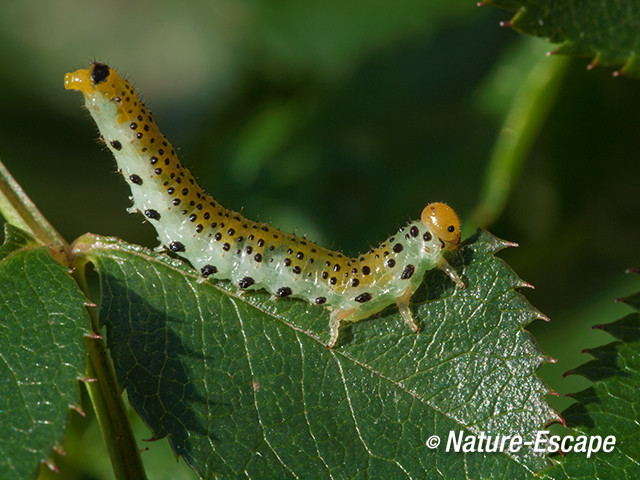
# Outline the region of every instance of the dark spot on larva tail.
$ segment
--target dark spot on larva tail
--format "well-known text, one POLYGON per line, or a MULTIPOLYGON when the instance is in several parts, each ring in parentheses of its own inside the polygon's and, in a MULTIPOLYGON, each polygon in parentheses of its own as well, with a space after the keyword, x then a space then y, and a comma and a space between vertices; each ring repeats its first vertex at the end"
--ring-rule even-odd
POLYGON ((292 292, 291 288, 287 287, 282 287, 277 290, 276 289, 275 295, 282 298, 286 297, 292 294, 292 292))
POLYGON ((116 140, 112 140, 110 143, 113 148, 118 151, 119 151, 122 149, 122 145, 120 141, 116 140))
POLYGON ((401 279, 408 279, 412 277, 415 271, 415 269, 414 265, 410 264, 408 264, 401 275, 401 279))
POLYGON ((174 242, 171 242, 169 245, 170 250, 171 250, 174 252, 184 252, 185 250, 185 245, 180 242, 176 242, 178 241, 174 242))
POLYGON ((365 303, 371 300, 372 299, 372 295, 370 293, 366 292, 357 296, 354 300, 359 303, 365 303))
POLYGON ((143 181, 140 176, 136 175, 137 174, 133 174, 128 178, 132 181, 131 182, 137 185, 142 185, 143 183, 143 181))
POLYGON ((96 85, 105 81, 109 75, 110 69, 106 64, 100 63, 94 63, 92 68, 91 75, 92 82, 96 85))
POLYGON ((327 300, 326 297, 320 296, 315 299, 315 303, 319 305, 326 303, 327 300))
POLYGON ((238 284, 241 289, 246 289, 250 287, 255 284, 255 280, 253 278, 249 277, 244 277, 244 278, 240 280, 238 284))
POLYGON ((216 273, 217 273, 217 269, 215 266, 211 265, 208 264, 201 268, 201 273, 203 277, 207 277, 216 273))
POLYGON ((144 213, 148 218, 156 220, 160 220, 161 216, 156 210, 152 209, 146 209, 144 213))
POLYGON ((424 233, 423 238, 425 242, 429 241, 433 238, 432 237, 431 233, 427 231, 427 232, 424 233))

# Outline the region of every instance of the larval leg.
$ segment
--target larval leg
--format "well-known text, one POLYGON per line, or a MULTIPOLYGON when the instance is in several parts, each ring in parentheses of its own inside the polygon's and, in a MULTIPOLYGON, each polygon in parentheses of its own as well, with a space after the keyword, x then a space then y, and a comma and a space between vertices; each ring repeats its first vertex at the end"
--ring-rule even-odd
POLYGON ((411 288, 408 288, 403 294, 396 299, 396 303, 400 313, 408 326, 409 326, 414 333, 418 333, 419 329, 413 318, 409 305, 410 304, 411 288))
POLYGON ((441 257, 436 264, 436 267, 444 271, 459 288, 464 289, 465 285, 457 273, 445 259, 441 257))
POLYGON ((342 320, 343 320, 350 316, 354 311, 354 309, 342 310, 337 309, 332 311, 330 315, 329 327, 330 329, 330 339, 328 345, 327 343, 328 348, 333 348, 337 341, 339 335, 339 331, 342 320))

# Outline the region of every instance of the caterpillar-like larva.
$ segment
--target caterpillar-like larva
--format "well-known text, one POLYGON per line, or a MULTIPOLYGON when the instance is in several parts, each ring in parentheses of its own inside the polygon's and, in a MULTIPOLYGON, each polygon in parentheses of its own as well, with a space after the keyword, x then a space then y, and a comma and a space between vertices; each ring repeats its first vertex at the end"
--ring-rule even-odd
POLYGON ((86 106, 98 126, 103 140, 115 156, 120 171, 131 188, 133 205, 128 211, 142 213, 156 229, 161 243, 189 261, 205 277, 230 280, 242 290, 265 289, 276 297, 296 297, 330 309, 330 348, 336 344, 341 324, 365 319, 395 302, 404 320, 414 332, 419 331, 409 308, 410 297, 420 284, 426 271, 435 268, 443 270, 462 289, 465 285, 443 256, 443 252, 454 250, 460 242, 460 221, 453 209, 442 203, 431 203, 424 208, 420 220, 409 223, 377 247, 355 258, 319 246, 305 239, 281 231, 267 224, 252 221, 222 206, 199 187, 188 170, 182 166, 172 146, 160 132, 150 112, 139 100, 131 85, 105 64, 93 62, 89 68, 66 74, 64 88, 78 90, 84 94, 86 106))

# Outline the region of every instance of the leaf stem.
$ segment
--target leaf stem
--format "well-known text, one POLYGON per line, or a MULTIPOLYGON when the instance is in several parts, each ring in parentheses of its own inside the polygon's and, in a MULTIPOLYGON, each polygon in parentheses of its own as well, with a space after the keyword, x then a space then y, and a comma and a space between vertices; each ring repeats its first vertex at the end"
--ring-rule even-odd
POLYGON ((482 227, 486 228, 496 221, 503 211, 512 189, 517 180, 532 145, 553 105, 568 63, 565 57, 544 57, 532 65, 527 76, 514 96, 511 105, 495 143, 485 174, 479 202, 472 215, 470 228, 482 227))
MULTIPOLYGON (((88 353, 87 362, 87 376, 97 381, 88 381, 86 385, 109 454, 116 479, 147 479, 140 455, 116 378, 112 363, 109 359, 105 343, 99 332, 99 321, 93 310, 88 308, 92 329, 94 334, 85 338, 88 353)), ((85 272, 86 262, 75 271, 76 281, 85 294, 89 299, 85 272)))
POLYGON ((8 223, 28 232, 36 239, 45 245, 49 246, 52 256, 69 267, 69 246, 64 239, 46 219, 12 176, 4 165, 0 161, 0 213, 8 223))

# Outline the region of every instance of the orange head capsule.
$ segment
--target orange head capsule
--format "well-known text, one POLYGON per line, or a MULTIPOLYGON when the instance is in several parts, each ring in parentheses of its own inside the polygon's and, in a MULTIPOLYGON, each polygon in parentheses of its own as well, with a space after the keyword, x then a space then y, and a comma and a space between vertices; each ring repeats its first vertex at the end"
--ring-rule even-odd
POLYGON ((131 121, 138 112, 140 105, 136 94, 129 83, 125 80, 113 69, 107 65, 102 63, 95 62, 90 65, 89 69, 81 69, 65 75, 64 84, 66 90, 77 90, 83 93, 87 99, 94 99, 98 96, 114 101, 118 108, 118 122, 131 121))
POLYGON ((433 233, 437 238, 444 242, 447 250, 454 250, 460 242, 461 234, 460 228, 461 224, 458 216, 452 208, 443 203, 436 202, 430 204, 425 207, 421 215, 421 220, 433 233))

